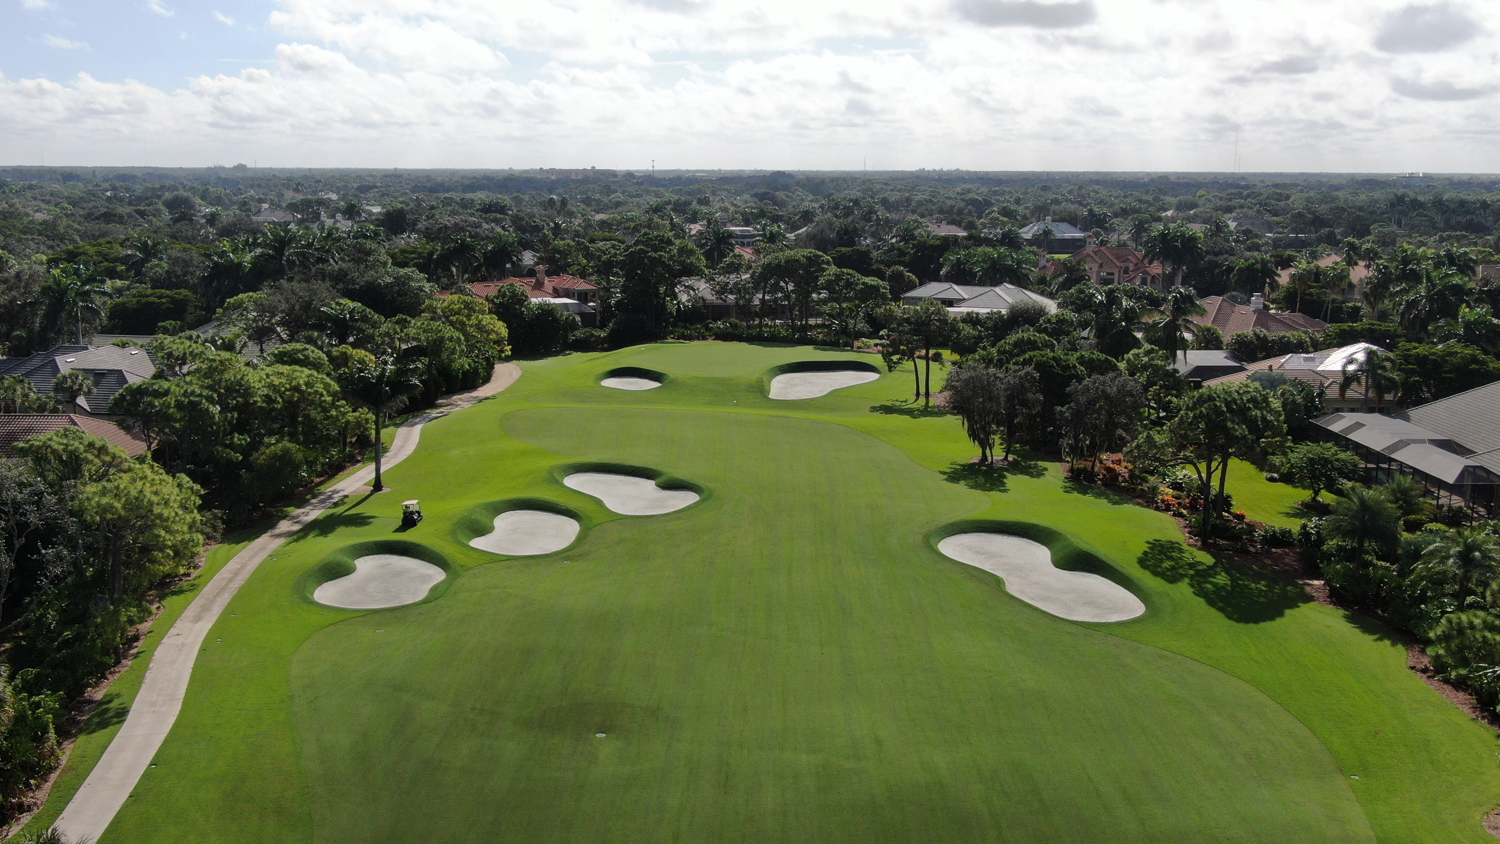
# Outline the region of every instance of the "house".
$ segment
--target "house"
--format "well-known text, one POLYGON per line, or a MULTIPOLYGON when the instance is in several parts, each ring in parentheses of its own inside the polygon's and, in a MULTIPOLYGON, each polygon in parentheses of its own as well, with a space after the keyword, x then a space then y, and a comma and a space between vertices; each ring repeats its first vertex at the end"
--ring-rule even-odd
MULTIPOLYGON (((1148 261, 1142 253, 1130 247, 1090 245, 1070 255, 1069 260, 1079 263, 1085 267, 1092 282, 1097 285, 1128 284, 1148 287, 1155 290, 1165 290, 1167 285, 1165 268, 1159 263, 1148 261)), ((1049 262, 1046 268, 1049 272, 1060 269, 1058 262, 1049 262)))
POLYGON ((282 209, 274 209, 263 205, 262 209, 251 217, 252 222, 259 224, 268 224, 282 226, 292 225, 296 220, 296 215, 282 209))
POLYGON ((537 264, 534 277, 510 277, 497 280, 473 283, 469 285, 471 292, 481 299, 496 292, 505 284, 521 285, 532 299, 548 302, 567 312, 578 314, 583 325, 588 328, 597 325, 597 306, 599 299, 599 288, 590 281, 569 275, 549 276, 544 265, 537 264))
POLYGON ((1172 367, 1190 381, 1195 387, 1209 380, 1245 371, 1247 365, 1236 353, 1226 350, 1188 350, 1175 355, 1172 367))
POLYGON ((958 285, 946 282, 929 282, 902 295, 902 304, 914 306, 928 300, 938 301, 953 315, 999 311, 1004 312, 1018 302, 1029 301, 1040 304, 1050 313, 1057 312, 1057 304, 1055 300, 1010 284, 991 286, 958 285))
POLYGON ((957 226, 945 222, 941 223, 928 223, 929 233, 935 237, 963 237, 969 235, 968 231, 958 226, 957 226))
POLYGON ((1335 413, 1390 410, 1394 407, 1393 396, 1388 395, 1366 402, 1363 386, 1358 380, 1351 380, 1341 397, 1339 393, 1346 371, 1356 367, 1369 349, 1384 350, 1367 343, 1357 343, 1352 345, 1310 353, 1296 353, 1246 364, 1243 371, 1206 380, 1204 386, 1257 379, 1258 373, 1276 373, 1265 377, 1270 380, 1296 381, 1310 385, 1321 392, 1323 408, 1326 413, 1335 413))
POLYGON ((135 433, 129 432, 112 422, 78 414, 2 414, 0 418, 0 458, 10 459, 17 456, 12 448, 16 443, 31 437, 71 427, 75 427, 121 448, 132 458, 148 451, 148 443, 135 433))
POLYGON ((1366 479, 1378 483, 1397 473, 1412 476, 1427 485, 1440 505, 1465 505, 1489 517, 1496 515, 1500 486, 1500 432, 1493 423, 1500 411, 1500 382, 1436 401, 1390 417, 1374 413, 1337 413, 1314 420, 1330 439, 1358 454, 1365 461, 1366 479))
POLYGON ((1073 225, 1065 222, 1054 222, 1050 216, 1041 221, 1032 223, 1020 230, 1020 236, 1028 245, 1050 254, 1072 254, 1088 246, 1089 234, 1073 225))
POLYGON ((79 397, 68 409, 70 413, 83 413, 98 417, 108 416, 110 400, 127 384, 150 379, 157 369, 146 352, 138 348, 111 346, 96 348, 64 345, 23 358, 0 358, 0 376, 17 376, 25 378, 40 395, 53 395, 53 382, 61 373, 74 370, 88 373, 93 379, 93 389, 89 395, 79 397))
POLYGON ((1258 328, 1271 334, 1277 334, 1306 331, 1320 332, 1327 328, 1327 322, 1299 313, 1274 312, 1267 309, 1261 294, 1254 294, 1249 305, 1240 305, 1219 296, 1211 296, 1198 301, 1206 313, 1191 318, 1196 324, 1216 327, 1226 339, 1236 334, 1258 328))
MULTIPOLYGON (((1350 270, 1350 282, 1335 291, 1344 301, 1360 301, 1364 283, 1371 271, 1366 263, 1356 263, 1350 270)), ((1343 256, 1335 254, 1331 254, 1318 259, 1314 263, 1324 268, 1344 265, 1343 256)), ((1294 267, 1280 270, 1278 277, 1278 288, 1290 285, 1294 267)))
POLYGON ((1231 216, 1226 220, 1232 231, 1246 230, 1255 232, 1261 235, 1269 235, 1277 231, 1274 223, 1268 218, 1244 218, 1231 216))

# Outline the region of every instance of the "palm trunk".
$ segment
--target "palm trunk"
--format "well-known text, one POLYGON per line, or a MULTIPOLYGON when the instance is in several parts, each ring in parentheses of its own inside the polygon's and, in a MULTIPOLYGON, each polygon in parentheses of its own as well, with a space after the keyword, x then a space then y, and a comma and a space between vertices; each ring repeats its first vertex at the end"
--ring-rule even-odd
POLYGON ((921 394, 921 380, 920 369, 915 356, 912 357, 914 376, 914 399, 919 398, 921 394))
POLYGON ((924 365, 925 373, 924 407, 930 407, 930 401, 931 397, 930 388, 931 346, 924 347, 925 361, 924 365))
POLYGON ((375 457, 374 462, 375 472, 372 490, 375 492, 383 492, 382 467, 382 427, 380 418, 377 413, 375 422, 374 439, 375 457))
POLYGON ((1211 523, 1213 488, 1212 482, 1213 474, 1214 458, 1210 457, 1207 462, 1203 484, 1203 496, 1202 515, 1200 531, 1200 537, 1206 548, 1212 544, 1211 523))

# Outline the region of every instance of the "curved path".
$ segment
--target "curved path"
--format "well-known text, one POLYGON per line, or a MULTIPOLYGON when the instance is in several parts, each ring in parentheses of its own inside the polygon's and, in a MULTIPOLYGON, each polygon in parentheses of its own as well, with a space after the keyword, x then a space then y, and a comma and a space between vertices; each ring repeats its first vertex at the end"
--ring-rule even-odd
MULTIPOLYGON (((98 841, 147 768, 177 718, 200 645, 230 600, 269 554, 316 517, 373 480, 374 465, 359 470, 325 490, 242 550, 206 585, 164 637, 152 657, 139 692, 120 730, 54 825, 70 841, 98 841)), ((504 390, 518 379, 522 371, 514 363, 497 364, 489 382, 474 390, 445 397, 434 411, 412 418, 399 427, 383 460, 383 468, 394 466, 415 451, 423 424, 504 390)))

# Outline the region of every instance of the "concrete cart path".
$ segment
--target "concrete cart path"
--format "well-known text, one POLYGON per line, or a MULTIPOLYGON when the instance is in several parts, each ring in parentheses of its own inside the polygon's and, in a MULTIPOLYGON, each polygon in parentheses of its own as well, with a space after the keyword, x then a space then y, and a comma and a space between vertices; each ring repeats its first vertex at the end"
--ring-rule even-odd
MULTIPOLYGON (((179 713, 199 647, 228 603, 268 555, 320 514, 373 481, 374 465, 362 468, 313 498, 237 554, 205 587, 166 634, 151 659, 140 690, 121 729, 54 825, 70 841, 98 841, 153 759, 179 713)), ((445 397, 435 410, 405 422, 398 429, 383 460, 383 468, 394 466, 415 451, 424 424, 453 411, 468 407, 509 387, 522 373, 514 363, 497 364, 489 382, 474 390, 445 397)))

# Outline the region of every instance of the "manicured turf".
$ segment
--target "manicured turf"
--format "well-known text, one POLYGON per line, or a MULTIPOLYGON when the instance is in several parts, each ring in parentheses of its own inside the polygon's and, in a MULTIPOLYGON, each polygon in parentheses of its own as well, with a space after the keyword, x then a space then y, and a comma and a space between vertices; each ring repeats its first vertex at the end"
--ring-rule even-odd
POLYGON ((1262 470, 1245 461, 1236 459, 1231 461, 1226 487, 1233 499, 1234 506, 1245 511, 1249 518, 1272 525, 1296 529, 1307 516, 1294 505, 1310 497, 1308 490, 1284 483, 1266 481, 1262 470))
POLYGON ((103 842, 746 841, 1486 841, 1479 820, 1500 798, 1493 734, 1451 707, 1404 668, 1404 650, 1374 625, 1308 602, 1292 584, 1223 568, 1185 547, 1172 519, 1065 480, 1041 463, 1001 476, 976 475, 965 462, 973 451, 953 419, 906 406, 909 370, 804 403, 765 399, 766 370, 793 361, 854 356, 802 348, 667 344, 524 364, 526 375, 506 393, 425 428, 417 453, 387 475, 392 490, 331 511, 261 566, 208 638, 174 730, 103 842), (995 577, 940 556, 929 541, 940 528, 973 517, 1049 525, 1106 560, 1149 607, 1144 618, 1111 626, 1066 623, 1009 596, 995 577), (403 498, 421 498, 428 519, 400 539, 425 543, 461 570, 437 600, 372 614, 332 610, 305 600, 306 573, 350 543, 393 537, 403 498), (585 531, 570 551, 506 560, 466 547, 458 523, 488 501, 541 497, 578 512, 585 531), (703 487, 701 502, 666 516, 620 517, 560 483, 568 465, 590 460, 649 467, 703 487), (595 386, 602 372, 628 365, 668 373, 664 387, 634 394, 595 386))

